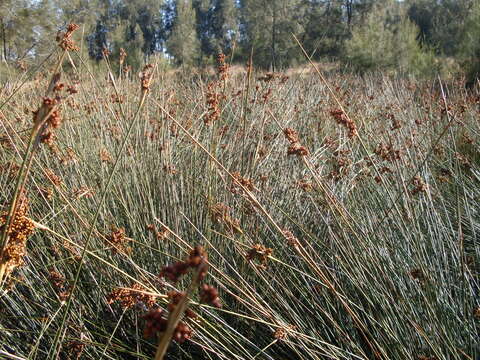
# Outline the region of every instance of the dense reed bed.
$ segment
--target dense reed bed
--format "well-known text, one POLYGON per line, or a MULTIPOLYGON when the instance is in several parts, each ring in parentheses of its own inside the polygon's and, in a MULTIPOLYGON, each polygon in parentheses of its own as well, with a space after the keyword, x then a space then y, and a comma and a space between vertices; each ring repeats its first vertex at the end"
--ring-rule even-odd
POLYGON ((227 59, 220 57, 217 75, 206 75, 199 71, 165 72, 154 63, 138 77, 123 64, 111 64, 107 56, 101 69, 90 66, 76 52, 66 53, 65 60, 55 53, 42 67, 19 75, 12 70, 3 75, 10 82, 0 90, 0 203, 3 207, 2 223, 6 223, 32 130, 32 112, 46 104, 42 97, 57 72, 54 67, 60 60, 62 77, 53 81, 61 98, 54 105, 61 124, 50 137, 44 134, 29 167, 12 222, 19 225, 9 238, 23 231, 16 263, 7 267, 0 296, 0 358, 31 359, 153 359, 163 328, 156 327, 154 313, 172 313, 186 290, 190 304, 165 358, 175 359, 478 359, 479 354, 480 188, 480 93, 466 92, 460 82, 417 81, 374 74, 362 77, 331 72, 323 80, 312 67, 293 75, 261 73, 251 66, 230 73, 227 59), (209 270, 199 291, 190 291, 200 274, 179 265, 198 244, 208 253, 209 270))

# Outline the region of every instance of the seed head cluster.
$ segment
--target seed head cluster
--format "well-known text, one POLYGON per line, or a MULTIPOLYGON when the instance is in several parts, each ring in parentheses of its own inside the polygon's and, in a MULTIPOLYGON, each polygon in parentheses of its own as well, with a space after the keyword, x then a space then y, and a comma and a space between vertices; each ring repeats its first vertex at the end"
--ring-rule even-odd
POLYGON ((156 299, 155 295, 148 293, 146 289, 138 283, 134 283, 130 288, 117 288, 112 291, 107 297, 107 303, 111 304, 115 302, 119 302, 121 307, 125 310, 133 308, 134 306, 138 306, 145 307, 149 309, 153 307, 156 303, 156 299))
POLYGON ((197 246, 190 252, 189 256, 186 261, 181 261, 165 267, 160 271, 159 277, 168 279, 173 282, 178 282, 180 277, 188 273, 190 269, 197 269, 199 272, 199 281, 203 280, 206 275, 208 269, 207 260, 208 259, 207 254, 202 246, 197 246))
POLYGON ((330 115, 335 119, 337 123, 345 127, 348 131, 348 136, 351 138, 357 135, 357 128, 355 124, 347 115, 343 109, 334 109, 330 110, 330 115))
POLYGON ((219 53, 217 56, 217 69, 219 77, 219 78, 221 81, 226 80, 226 79, 228 76, 228 65, 226 62, 226 57, 223 53, 219 53))
MULTIPOLYGON (((23 195, 21 194, 17 208, 10 223, 10 227, 7 234, 7 243, 0 260, 0 264, 5 267, 5 273, 7 276, 16 268, 24 264, 23 258, 26 253, 26 244, 29 237, 33 234, 35 227, 32 221, 26 216, 29 209, 28 199, 23 195)), ((6 211, 0 214, 0 229, 4 226, 6 226, 8 214, 6 211)))
POLYGON ((71 288, 71 287, 66 280, 63 275, 62 275, 57 271, 53 268, 50 268, 49 271, 48 278, 56 293, 58 297, 61 302, 65 302, 68 298, 70 294, 71 288))
POLYGON ((210 212, 210 217, 213 223, 222 225, 229 233, 241 233, 240 224, 238 220, 231 217, 229 213, 230 213, 230 207, 222 203, 217 203, 209 208, 210 212))
MULTIPOLYGON (((182 262, 177 262, 162 269, 159 276, 167 279, 176 282, 191 270, 196 270, 197 281, 200 282, 205 278, 208 268, 207 263, 207 254, 202 246, 196 246, 190 253, 187 259, 182 262)), ((154 337, 166 331, 170 320, 166 315, 164 309, 156 308, 149 311, 143 318, 145 320, 144 337, 154 337)), ((199 287, 200 300, 211 305, 219 308, 221 305, 218 295, 218 291, 212 286, 201 284, 199 287)), ((192 337, 192 330, 184 321, 180 321, 175 328, 173 334, 172 339, 178 343, 182 343, 192 337)), ((175 312, 178 305, 188 296, 187 293, 178 291, 171 291, 167 294, 169 301, 167 308, 170 315, 175 312)), ((196 314, 191 310, 187 308, 185 313, 188 318, 196 318, 196 314)))
POLYGON ((129 240, 125 237, 125 228, 119 228, 112 226, 110 234, 106 238, 106 243, 111 249, 112 253, 117 254, 128 254, 133 250, 128 245, 129 240))
POLYGON ((299 140, 298 133, 294 130, 290 128, 285 128, 283 131, 285 137, 289 142, 290 144, 287 150, 287 155, 290 155, 305 156, 309 153, 307 148, 301 145, 299 140))
POLYGON ((246 255, 246 259, 249 261, 257 261, 256 266, 261 269, 266 269, 267 267, 267 263, 269 256, 271 256, 273 252, 273 249, 265 247, 264 245, 258 244, 254 244, 248 251, 246 255))
POLYGON ((143 70, 140 75, 141 81, 141 86, 142 92, 148 92, 150 89, 151 82, 153 74, 153 70, 154 66, 151 64, 147 64, 143 69, 143 70))
POLYGON ((80 27, 76 24, 72 24, 67 25, 67 29, 65 32, 61 32, 57 33, 56 41, 61 48, 66 51, 78 51, 79 49, 77 45, 75 43, 71 38, 74 31, 75 31, 80 27))

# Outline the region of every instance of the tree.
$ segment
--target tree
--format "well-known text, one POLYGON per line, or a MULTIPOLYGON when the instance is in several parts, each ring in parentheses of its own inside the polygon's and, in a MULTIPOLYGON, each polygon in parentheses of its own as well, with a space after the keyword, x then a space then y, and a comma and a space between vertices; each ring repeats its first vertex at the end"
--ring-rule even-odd
POLYGON ((232 0, 213 0, 211 27, 214 38, 213 43, 214 50, 216 53, 221 52, 225 53, 229 52, 238 33, 238 25, 236 15, 237 15, 236 8, 232 0))
POLYGON ((197 22, 197 32, 201 45, 202 54, 208 57, 216 56, 219 53, 229 53, 233 46, 233 43, 238 33, 238 20, 236 16, 237 11, 234 0, 194 0, 193 5, 195 9, 197 22))
POLYGON ((140 35, 138 31, 134 30, 138 27, 138 29, 141 30, 143 42, 141 46, 142 53, 147 56, 159 50, 159 36, 162 24, 162 1, 154 0, 130 0, 121 2, 118 6, 118 11, 120 19, 129 22, 130 29, 126 34, 126 40, 129 41, 140 35))
POLYGON ((304 0, 305 12, 305 24, 301 40, 304 47, 308 53, 313 55, 316 59, 326 56, 333 57, 338 56, 349 33, 349 24, 352 20, 353 16, 353 5, 351 0, 345 4, 345 15, 343 6, 340 2, 326 1, 318 1, 304 0))
POLYGON ((417 41, 418 29, 408 18, 401 4, 392 1, 388 1, 382 5, 378 4, 368 15, 364 23, 352 29, 352 37, 346 43, 344 61, 351 65, 355 70, 362 72, 373 70, 395 70, 406 73, 415 73, 420 75, 428 70, 433 71, 433 57, 431 53, 422 49, 417 41))
POLYGON ((473 87, 480 78, 480 3, 476 2, 471 9, 467 17, 466 22, 465 30, 461 44, 461 52, 467 75, 466 87, 473 87))
POLYGON ((459 53, 462 40, 465 30, 465 21, 474 3, 479 2, 475 0, 407 0, 408 8, 408 16, 420 28, 420 37, 424 43, 436 48, 438 54, 450 56, 455 56, 459 53))
POLYGON ((173 57, 175 62, 179 65, 192 65, 198 62, 200 55, 200 42, 197 36, 196 25, 196 15, 191 0, 176 0, 175 5, 175 17, 171 34, 166 43, 168 53, 173 57))
POLYGON ((293 65, 302 58, 301 52, 291 34, 299 35, 303 28, 301 25, 305 20, 302 9, 304 9, 302 0, 278 0, 274 1, 264 0, 242 0, 240 2, 242 35, 241 33, 241 42, 245 57, 248 57, 252 50, 255 63, 261 67, 274 69, 293 65))
POLYGON ((39 48, 46 43, 52 42, 45 34, 52 29, 52 22, 43 15, 50 4, 48 1, 10 0, 3 0, 0 4, 0 34, 1 60, 4 62, 11 62, 20 61, 26 58, 38 55, 39 48))

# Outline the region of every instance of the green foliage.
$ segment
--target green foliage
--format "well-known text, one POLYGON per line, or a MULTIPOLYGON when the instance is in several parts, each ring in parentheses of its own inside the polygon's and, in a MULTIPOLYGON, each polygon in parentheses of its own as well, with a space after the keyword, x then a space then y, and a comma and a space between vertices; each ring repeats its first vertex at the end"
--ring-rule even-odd
POLYGON ((420 30, 421 40, 428 45, 434 48, 438 54, 449 56, 455 56, 459 54, 459 49, 465 29, 464 19, 466 18, 472 5, 479 2, 475 0, 444 0, 440 1, 434 0, 408 0, 405 2, 409 5, 408 14, 411 20, 419 26, 420 30))
POLYGON ((196 0, 194 3, 197 19, 197 31, 201 44, 201 48, 202 54, 208 57, 214 57, 219 53, 229 54, 233 48, 235 42, 239 36, 237 9, 232 0, 196 0))
POLYGON ((352 36, 346 43, 345 48, 344 61, 357 71, 362 72, 377 70, 394 70, 401 73, 411 73, 417 75, 430 75, 436 71, 434 56, 432 52, 422 48, 418 42, 418 28, 408 19, 400 5, 390 2, 386 4, 376 6, 369 14, 364 23, 357 26, 352 30, 352 36))
POLYGON ((190 66, 198 63, 200 56, 200 42, 197 35, 196 24, 196 15, 191 0, 176 0, 176 15, 173 26, 172 32, 166 43, 168 52, 173 58, 175 63, 179 65, 185 65, 190 66))
POLYGON ((461 52, 467 74, 467 86, 471 87, 475 84, 476 80, 480 78, 480 3, 476 2, 472 8, 466 20, 465 30, 461 46, 461 52))
POLYGON ((244 28, 244 33, 241 41, 245 58, 249 57, 250 53, 253 53, 254 63, 258 66, 264 68, 283 68, 297 64, 303 57, 297 45, 292 36, 293 33, 298 36, 302 29, 300 25, 305 19, 303 16, 303 2, 299 0, 288 1, 288 0, 271 1, 257 0, 241 0, 241 7, 242 21, 244 28))
POLYGON ((429 76, 444 72, 447 62, 463 65, 470 78, 475 78, 477 57, 471 55, 474 50, 477 24, 474 15, 478 0, 389 0, 385 1, 369 0, 155 0, 4 0, 0 2, 0 59, 12 63, 27 58, 37 63, 55 48, 53 41, 57 30, 63 30, 68 22, 80 23, 84 37, 82 44, 92 60, 101 61, 104 47, 112 51, 112 59, 116 59, 120 48, 127 49, 130 64, 137 68, 149 57, 155 54, 170 56, 175 64, 202 65, 213 63, 216 53, 230 54, 235 46, 233 61, 245 64, 252 54, 255 66, 273 70, 305 64, 305 58, 291 34, 298 38, 307 52, 316 60, 343 61, 357 71, 363 72, 378 69, 429 76))
POLYGON ((136 73, 144 64, 145 53, 141 50, 145 43, 144 37, 139 25, 135 23, 132 24, 130 21, 121 21, 116 25, 115 30, 110 33, 110 49, 112 53, 111 59, 115 60, 114 64, 118 63, 121 47, 125 50, 127 54, 125 65, 130 65, 136 73))
POLYGON ((305 17, 306 23, 305 25, 303 45, 309 54, 314 54, 314 58, 329 57, 334 57, 339 55, 349 34, 347 22, 343 21, 344 13, 341 5, 316 3, 312 2, 307 2, 305 12, 305 17))
POLYGON ((0 60, 11 62, 21 61, 28 58, 41 57, 47 51, 51 49, 50 45, 53 39, 52 35, 56 19, 55 16, 46 18, 45 14, 51 12, 53 8, 52 4, 48 1, 40 1, 34 2, 27 0, 1 0, 0 5, 0 60))

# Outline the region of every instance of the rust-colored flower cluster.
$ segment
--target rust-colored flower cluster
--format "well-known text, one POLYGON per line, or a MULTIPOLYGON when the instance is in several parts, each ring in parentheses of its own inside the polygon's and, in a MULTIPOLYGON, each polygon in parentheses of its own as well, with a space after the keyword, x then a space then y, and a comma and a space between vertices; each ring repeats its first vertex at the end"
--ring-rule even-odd
POLYGON ((70 294, 71 288, 71 287, 66 280, 59 272, 52 268, 49 269, 48 279, 49 281, 52 285, 58 297, 61 302, 65 302, 68 298, 70 294))
POLYGON ((78 93, 75 87, 70 85, 66 86, 65 84, 60 82, 60 75, 58 74, 54 76, 52 90, 55 97, 44 97, 41 105, 37 110, 32 112, 33 116, 33 123, 37 126, 41 126, 39 134, 39 141, 49 146, 52 151, 56 153, 57 151, 54 142, 56 137, 55 132, 61 125, 63 121, 58 106, 66 97, 66 95, 72 95, 78 93), (61 92, 65 92, 67 94, 62 97, 61 92))
POLYGON ((120 48, 119 53, 119 62, 120 66, 122 66, 124 62, 126 57, 127 57, 127 53, 124 48, 120 48))
POLYGON ((420 283, 424 283, 426 281, 426 277, 422 269, 418 268, 414 268, 407 274, 414 280, 416 280, 420 282, 420 283))
POLYGON ((291 231, 287 229, 283 229, 282 232, 285 237, 286 238, 289 245, 296 248, 297 247, 300 245, 300 241, 299 240, 291 231))
POLYGON ((279 327, 275 330, 274 335, 275 338, 279 340, 285 340, 290 332, 295 330, 297 326, 293 325, 286 325, 288 326, 279 327))
POLYGON ((242 188, 243 187, 244 188, 251 192, 255 191, 255 186, 252 180, 248 178, 243 177, 239 172, 233 172, 232 175, 234 179, 230 188, 230 192, 234 194, 240 194, 244 192, 242 188), (239 185, 243 186, 241 188, 239 185))
POLYGON ((307 181, 300 179, 302 180, 298 180, 295 184, 295 186, 301 189, 305 192, 309 192, 313 190, 315 187, 315 185, 311 182, 307 181))
POLYGON ((18 61, 15 63, 15 67, 19 70, 23 72, 26 72, 28 69, 27 63, 26 62, 22 60, 23 61, 18 61))
POLYGON ((473 314, 474 318, 478 320, 480 320, 480 306, 478 306, 474 309, 473 314))
MULTIPOLYGON (((143 317, 146 322, 144 330, 144 337, 149 338, 156 336, 166 331, 168 324, 168 319, 164 317, 165 310, 158 308, 152 310, 143 317)), ((193 331, 187 324, 183 322, 179 322, 176 327, 173 334, 172 339, 178 343, 182 343, 191 338, 193 331)))
POLYGON ((107 303, 111 304, 115 302, 119 302, 121 307, 126 310, 132 308, 136 306, 146 307, 148 309, 152 308, 155 304, 156 300, 156 296, 149 293, 147 291, 144 287, 137 283, 135 283, 129 288, 117 288, 112 291, 107 297, 107 303))
POLYGON ((155 67, 151 64, 147 64, 143 69, 143 70, 140 75, 141 81, 141 86, 142 92, 147 92, 150 90, 151 82, 153 74, 153 69, 155 67))
POLYGON ((304 156, 308 155, 308 149, 300 144, 297 132, 294 130, 290 128, 285 128, 283 131, 285 137, 289 142, 290 144, 287 150, 287 155, 291 155, 304 156))
POLYGON ((273 249, 265 247, 264 245, 258 244, 254 244, 251 249, 249 249, 246 255, 246 259, 249 261, 257 261, 256 266, 261 269, 266 269, 267 265, 268 257, 273 253, 273 249))
MULTIPOLYGON (((10 224, 7 234, 7 243, 0 260, 0 266, 5 267, 5 275, 8 276, 15 268, 24 264, 23 258, 26 253, 26 244, 29 237, 33 234, 35 227, 32 221, 26 217, 29 208, 28 199, 22 194, 19 199, 17 207, 10 224)), ((0 229, 4 226, 6 226, 8 213, 3 211, 0 215, 0 229)))
POLYGON ((60 103, 61 98, 58 96, 54 98, 47 97, 43 98, 42 104, 40 108, 33 112, 33 120, 34 124, 43 124, 43 129, 40 136, 40 142, 44 143, 52 147, 55 139, 55 135, 53 129, 59 128, 62 122, 62 119, 59 110, 54 108, 60 103))
POLYGON ((343 109, 333 109, 331 110, 330 111, 330 115, 335 119, 337 123, 345 127, 348 131, 348 135, 350 138, 356 136, 357 134, 357 129, 355 124, 348 116, 343 109))
POLYGON ((61 185, 63 181, 62 180, 59 176, 54 173, 53 170, 47 168, 46 170, 45 168, 45 174, 47 178, 53 185, 57 187, 61 185))
POLYGON ((220 106, 220 102, 224 99, 224 95, 218 92, 217 93, 218 82, 210 82, 207 86, 206 98, 207 112, 203 119, 205 125, 209 126, 220 117, 221 111, 220 106))
POLYGON ((385 145, 387 144, 381 143, 376 146, 376 147, 374 151, 375 154, 380 157, 384 160, 387 161, 392 162, 401 158, 401 150, 396 149, 395 150, 391 144, 385 145))
POLYGON ((352 161, 350 157, 351 149, 344 149, 342 150, 338 149, 333 152, 331 161, 333 166, 333 170, 329 173, 328 177, 336 181, 337 181, 349 174, 352 161))
POLYGON ((161 230, 157 230, 157 228, 152 224, 148 224, 147 226, 147 230, 155 235, 158 240, 163 240, 167 239, 170 233, 170 232, 167 228, 163 227, 162 228, 161 230))
POLYGON ((79 199, 84 197, 87 198, 92 198, 94 195, 94 190, 90 188, 86 187, 78 187, 80 188, 73 189, 72 192, 72 197, 75 199, 79 199))
POLYGON ((102 148, 99 153, 99 157, 102 162, 108 163, 112 163, 113 161, 112 157, 108 150, 106 148, 102 148))
POLYGON ((200 290, 200 298, 201 302, 205 303, 210 304, 215 307, 219 308, 221 307, 221 303, 220 303, 218 290, 214 287, 210 285, 204 284, 202 284, 200 290))
POLYGON ((231 209, 226 205, 222 203, 217 203, 209 208, 210 212, 210 217, 213 223, 223 225, 229 233, 241 233, 240 225, 239 221, 233 218, 229 214, 231 209))
POLYGON ((181 261, 165 267, 160 271, 159 277, 164 277, 171 281, 176 282, 180 279, 180 277, 188 273, 190 269, 195 269, 199 271, 199 280, 202 281, 206 275, 208 269, 207 260, 207 254, 202 246, 197 246, 190 252, 189 256, 186 261, 181 261))
POLYGON ((77 45, 75 43, 71 38, 74 31, 75 31, 80 27, 76 24, 72 24, 67 25, 67 29, 66 32, 61 32, 57 33, 56 41, 61 48, 66 51, 78 51, 79 49, 77 45))
POLYGON ((418 194, 419 193, 423 193, 427 192, 428 188, 428 186, 420 176, 415 176, 412 180, 413 189, 412 191, 412 195, 418 194))
MULTIPOLYGON (((207 254, 202 246, 196 246, 190 253, 187 259, 182 262, 177 262, 163 268, 159 276, 164 277, 176 283, 180 278, 191 270, 196 270, 195 284, 197 284, 205 278, 208 269, 207 260, 207 254)), ((152 337, 160 334, 166 331, 169 323, 171 314, 175 312, 177 306, 186 299, 187 293, 176 291, 171 291, 167 294, 170 303, 166 306, 169 312, 169 317, 164 317, 165 311, 159 308, 153 309, 143 317, 146 322, 144 330, 145 337, 152 337)), ((217 290, 211 286, 203 284, 199 286, 200 300, 213 306, 217 307, 221 307, 217 290)), ((173 333, 172 339, 177 342, 181 343, 191 338, 192 332, 191 328, 184 322, 180 321, 176 326, 173 333)), ((184 311, 188 318, 196 318, 196 314, 188 308, 184 311)))
POLYGON ((83 353, 86 346, 84 342, 76 340, 72 340, 67 343, 66 348, 70 359, 76 359, 76 360, 80 359, 83 353))
POLYGON ((117 254, 128 254, 133 250, 127 245, 129 241, 125 235, 125 228, 119 228, 112 226, 110 234, 106 238, 106 243, 111 249, 112 253, 117 254))
POLYGON ((20 168, 20 166, 14 162, 10 161, 0 165, 0 173, 5 174, 7 177, 14 178, 18 175, 20 168))
POLYGON ((102 50, 102 54, 104 58, 108 58, 111 54, 111 51, 106 47, 105 46, 102 50))
POLYGON ((226 56, 222 53, 219 53, 217 56, 217 69, 219 77, 220 80, 223 81, 228 77, 228 65, 225 60, 226 60, 226 56))

